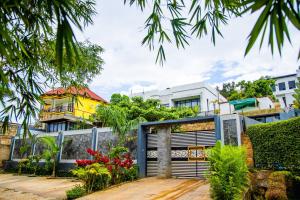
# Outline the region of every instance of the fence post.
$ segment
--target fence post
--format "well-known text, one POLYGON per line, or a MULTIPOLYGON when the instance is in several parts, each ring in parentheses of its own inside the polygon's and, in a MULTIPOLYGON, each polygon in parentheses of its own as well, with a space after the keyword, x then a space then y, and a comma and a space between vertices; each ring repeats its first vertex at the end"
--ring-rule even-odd
POLYGON ((139 167, 139 177, 145 177, 146 175, 146 134, 144 133, 143 126, 141 125, 139 125, 138 132, 138 136, 137 153, 137 163, 139 167))
MULTIPOLYGON (((92 143, 91 150, 92 148, 95 152, 97 149, 97 137, 98 139, 97 129, 98 128, 94 127, 92 129, 92 139, 91 137, 92 141, 92 143)), ((90 156, 90 159, 93 159, 93 156, 90 156)))
POLYGON ((63 133, 61 130, 58 134, 57 141, 59 148, 60 149, 58 154, 57 157, 57 163, 59 163, 61 159, 62 152, 63 142, 63 137, 64 139, 63 133))
POLYGON ((12 160, 13 158, 13 154, 15 143, 15 137, 14 135, 11 139, 11 143, 10 150, 9 160, 12 160))
POLYGON ((93 147, 92 145, 93 150, 97 150, 97 145, 98 139, 97 141, 98 137, 97 129, 98 128, 94 127, 92 129, 92 143, 93 147))
POLYGON ((215 116, 214 118, 215 128, 215 132, 216 140, 221 140, 221 120, 219 116, 215 116))

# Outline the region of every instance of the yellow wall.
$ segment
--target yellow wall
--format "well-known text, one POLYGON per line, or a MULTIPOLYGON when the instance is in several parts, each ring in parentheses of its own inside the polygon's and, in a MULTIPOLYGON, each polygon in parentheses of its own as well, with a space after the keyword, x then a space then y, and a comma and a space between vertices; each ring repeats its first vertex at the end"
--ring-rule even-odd
MULTIPOLYGON (((68 113, 70 114, 74 115, 72 116, 83 118, 88 120, 91 114, 94 114, 96 111, 97 106, 100 104, 102 104, 103 103, 92 99, 80 96, 78 96, 74 103, 74 109, 73 113, 68 113)), ((61 97, 52 95, 46 96, 46 95, 42 97, 44 99, 42 100, 51 99, 56 99, 63 98, 61 97)), ((42 109, 47 109, 52 107, 52 105, 51 105, 47 104, 49 105, 44 105, 44 108, 42 109)), ((67 95, 63 97, 65 98, 68 96, 70 97, 68 102, 72 102, 72 97, 71 95, 67 95)), ((53 114, 52 112, 50 113, 43 113, 46 114, 53 114)))
POLYGON ((77 102, 74 103, 74 114, 76 117, 80 117, 85 119, 89 119, 90 115, 95 113, 96 109, 96 108, 101 102, 93 100, 89 98, 85 98, 85 97, 80 96, 77 98, 77 102))

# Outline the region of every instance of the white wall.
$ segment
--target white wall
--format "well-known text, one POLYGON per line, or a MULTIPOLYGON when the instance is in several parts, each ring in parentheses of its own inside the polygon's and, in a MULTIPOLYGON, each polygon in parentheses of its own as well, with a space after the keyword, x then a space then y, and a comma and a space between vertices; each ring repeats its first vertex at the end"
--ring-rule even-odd
POLYGON ((294 89, 289 89, 288 81, 294 81, 297 83, 300 76, 300 69, 298 69, 296 74, 293 74, 289 76, 278 77, 273 79, 275 79, 275 87, 276 91, 273 92, 273 93, 279 101, 281 108, 290 107, 290 105, 292 105, 294 100, 293 96, 294 92, 294 89), (284 81, 286 88, 286 90, 279 91, 279 83, 283 83, 284 81), (283 97, 285 97, 286 101, 286 106, 283 100, 283 97))
POLYGON ((272 102, 270 98, 266 97, 261 97, 263 98, 257 98, 258 106, 259 109, 268 109, 273 108, 275 107, 273 102, 272 102))
MULTIPOLYGON (((169 88, 162 90, 156 90, 140 93, 135 93, 130 96, 140 96, 144 98, 145 99, 153 98, 158 99, 160 99, 162 105, 163 104, 169 104, 170 107, 174 106, 174 102, 181 100, 196 98, 200 98, 200 112, 211 111, 214 109, 214 106, 213 101, 214 101, 218 100, 218 96, 220 101, 225 102, 226 100, 222 95, 218 94, 217 89, 213 88, 207 84, 201 82, 195 83, 177 86, 169 88), (207 98, 208 100, 208 107, 207 104, 207 98)), ((215 106, 215 109, 218 109, 218 106, 216 102, 215 106)))
POLYGON ((220 106, 220 115, 229 114, 233 113, 234 111, 234 106, 230 104, 227 102, 225 103, 221 103, 220 106))

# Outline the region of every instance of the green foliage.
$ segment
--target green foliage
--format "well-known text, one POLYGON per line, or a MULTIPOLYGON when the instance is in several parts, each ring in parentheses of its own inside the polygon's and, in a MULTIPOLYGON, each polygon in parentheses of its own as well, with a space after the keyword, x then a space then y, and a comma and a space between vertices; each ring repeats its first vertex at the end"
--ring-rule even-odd
POLYGON ((44 149, 43 157, 46 161, 46 165, 50 165, 51 161, 52 161, 52 165, 53 169, 52 172, 52 176, 56 177, 56 170, 57 160, 57 156, 60 150, 55 137, 47 136, 43 136, 45 137, 40 138, 42 142, 43 142, 46 147, 45 151, 44 149))
POLYGON ((142 122, 147 121, 153 121, 173 119, 196 116, 198 111, 198 108, 167 108, 160 105, 160 101, 155 99, 149 99, 145 100, 141 97, 137 97, 129 98, 128 96, 119 94, 112 94, 110 102, 112 103, 108 105, 101 105, 97 107, 96 113, 93 117, 92 121, 101 121, 104 126, 108 126, 112 127, 114 133, 118 134, 120 140, 120 144, 124 144, 126 139, 126 135, 132 130, 137 129, 137 125, 142 122))
POLYGON ((261 78, 252 82, 253 81, 241 81, 236 84, 235 82, 227 83, 223 83, 222 91, 221 89, 219 93, 229 100, 236 100, 240 99, 258 97, 256 98, 262 97, 266 97, 266 96, 270 97, 274 100, 276 99, 275 98, 272 91, 272 86, 276 85, 274 80, 269 78, 270 77, 261 77, 261 78))
MULTIPOLYGON (((289 28, 295 28, 300 31, 300 1, 286 0, 281 1, 273 0, 251 0, 247 1, 239 0, 208 0, 204 1, 194 0, 190 1, 180 0, 169 0, 163 1, 159 0, 155 0, 150 3, 145 0, 125 0, 124 4, 137 5, 143 11, 150 6, 150 13, 145 22, 146 35, 141 43, 148 46, 150 50, 158 49, 156 62, 163 64, 166 59, 164 48, 165 43, 172 43, 174 40, 177 48, 185 48, 192 36, 200 38, 210 34, 212 43, 216 44, 216 35, 223 37, 221 31, 221 27, 228 24, 231 18, 242 17, 247 17, 252 14, 260 13, 248 37, 248 44, 245 51, 245 55, 249 53, 259 36, 261 36, 260 46, 261 48, 264 41, 267 41, 273 55, 275 42, 277 44, 277 48, 280 54, 286 37, 291 44, 291 40, 289 33, 289 28), (269 34, 266 33, 268 28, 269 34)), ((300 51, 299 56, 300 59, 300 51)))
POLYGON ((83 168, 79 168, 72 170, 72 173, 76 176, 81 180, 84 181, 84 186, 87 192, 90 193, 90 192, 102 189, 108 186, 111 178, 111 175, 108 169, 104 166, 98 163, 93 163, 95 164, 89 165, 83 168))
POLYGON ((95 13, 94 0, 88 0, 46 1, 42 0, 32 1, 25 0, 19 1, 13 1, 3 0, 0 5, 0 21, 1 25, 0 36, 0 54, 1 58, 0 65, 0 106, 4 108, 0 114, 1 121, 3 121, 6 127, 13 117, 18 120, 22 120, 22 126, 24 129, 24 138, 28 133, 28 127, 32 119, 38 118, 38 111, 39 107, 43 102, 39 96, 43 93, 43 88, 59 84, 63 86, 74 85, 83 85, 92 78, 100 73, 103 62, 99 54, 104 51, 100 46, 92 44, 88 42, 77 42, 72 28, 74 28, 82 31, 84 27, 92 23, 92 17, 95 13))
POLYGON ((29 163, 28 159, 21 159, 18 163, 18 175, 21 175, 22 173, 22 169, 26 166, 27 166, 28 161, 29 163))
POLYGON ((248 169, 246 163, 246 156, 245 151, 242 147, 228 146, 223 146, 219 140, 214 147, 208 151, 208 158, 210 166, 209 171, 209 179, 211 190, 211 195, 213 199, 220 200, 228 200, 235 199, 237 200, 242 199, 242 195, 248 184, 248 175, 247 177, 248 169))
POLYGON ((132 181, 138 179, 139 175, 139 169, 138 171, 139 167, 136 165, 132 165, 134 166, 130 168, 126 170, 125 169, 124 175, 124 179, 127 181, 132 181))
MULTIPOLYGON (((157 121, 173 119, 178 119, 188 117, 193 117, 197 115, 199 108, 196 107, 192 109, 192 108, 183 107, 179 108, 168 108, 160 105, 160 101, 156 99, 149 99, 145 100, 141 97, 135 97, 129 98, 128 96, 119 94, 113 94, 110 101, 111 103, 109 106, 114 110, 120 110, 126 113, 127 120, 144 119, 147 121, 157 121)), ((101 118, 102 117, 96 114, 96 119, 97 117, 101 118)))
POLYGON ((294 90, 295 94, 293 94, 293 96, 295 99, 293 103, 294 103, 294 107, 298 109, 300 109, 300 78, 298 78, 298 82, 296 84, 296 88, 294 90))
POLYGON ((74 185, 76 186, 71 189, 66 191, 67 199, 72 200, 70 199, 75 199, 83 196, 86 195, 86 191, 85 188, 80 185, 74 185))
POLYGON ((300 135, 300 117, 287 120, 269 123, 263 124, 258 124, 250 126, 246 131, 250 138, 253 146, 254 154, 254 159, 256 167, 260 168, 273 169, 277 169, 300 170, 300 147, 299 143, 300 135))
POLYGON ((112 128, 113 133, 118 134, 119 144, 122 145, 125 143, 127 134, 132 130, 137 128, 138 124, 143 121, 145 120, 141 118, 130 120, 127 119, 127 114, 124 110, 118 109, 115 107, 103 105, 101 105, 97 107, 96 114, 96 118, 102 122, 104 126, 108 126, 112 128))
POLYGON ((128 153, 128 148, 121 146, 115 146, 117 147, 113 147, 108 154, 110 155, 108 156, 112 159, 117 157, 120 158, 122 154, 127 153, 128 153))

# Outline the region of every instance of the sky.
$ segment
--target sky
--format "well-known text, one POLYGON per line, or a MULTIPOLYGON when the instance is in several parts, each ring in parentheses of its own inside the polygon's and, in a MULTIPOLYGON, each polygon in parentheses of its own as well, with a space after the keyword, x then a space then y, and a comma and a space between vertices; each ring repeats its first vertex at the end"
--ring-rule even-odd
POLYGON ((300 64, 297 57, 300 46, 300 36, 299 31, 291 28, 290 33, 293 44, 291 45, 286 41, 282 56, 277 53, 272 55, 266 43, 260 51, 257 44, 245 58, 244 53, 247 43, 247 38, 257 18, 257 15, 249 16, 237 19, 230 20, 228 25, 222 27, 222 33, 225 38, 218 37, 215 47, 211 42, 210 36, 190 40, 190 45, 183 49, 176 49, 175 44, 166 46, 165 50, 167 61, 163 66, 155 64, 156 52, 151 52, 146 46, 142 46, 141 42, 145 34, 144 23, 149 13, 148 11, 142 12, 135 6, 124 5, 122 0, 117 1, 97 0, 96 10, 98 12, 93 19, 94 24, 89 26, 82 32, 76 31, 76 36, 80 41, 87 40, 102 46, 106 51, 101 55, 105 62, 102 73, 94 78, 89 85, 90 89, 107 100, 110 99, 111 94, 116 93, 128 94, 155 89, 162 89, 178 85, 203 81, 209 83, 214 87, 220 85, 224 82, 244 80, 254 80, 266 75, 273 76, 295 73, 300 64))

